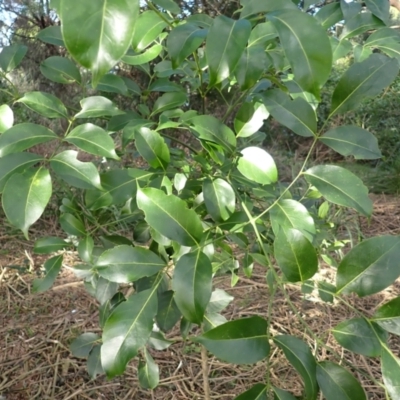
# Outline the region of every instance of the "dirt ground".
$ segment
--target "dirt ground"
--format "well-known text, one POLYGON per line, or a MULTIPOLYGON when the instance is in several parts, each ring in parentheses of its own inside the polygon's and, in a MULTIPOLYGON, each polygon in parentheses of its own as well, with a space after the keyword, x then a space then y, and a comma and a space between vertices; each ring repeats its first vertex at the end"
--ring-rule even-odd
MULTIPOLYGON (((152 351, 152 355, 160 367, 161 377, 160 386, 153 391, 141 390, 138 384, 135 361, 130 362, 126 372, 122 377, 109 381, 102 375, 91 381, 86 371, 85 360, 73 358, 68 349, 70 341, 83 332, 99 332, 97 304, 70 270, 64 268, 52 289, 42 294, 32 295, 31 284, 43 260, 33 255, 31 247, 22 239, 18 232, 13 232, 10 227, 3 226, 0 235, 0 400, 31 400, 35 399, 64 400, 187 400, 204 399, 200 349, 189 342, 179 340, 177 329, 167 336, 177 341, 165 351, 152 351)), ((325 346, 318 346, 317 359, 331 360, 343 364, 362 382, 369 399, 386 399, 384 391, 380 385, 381 378, 379 360, 355 355, 342 349, 335 341, 330 330, 338 323, 353 316, 353 312, 341 303, 329 304, 322 302, 312 294, 305 298, 299 287, 293 285, 288 290, 289 296, 276 295, 271 312, 271 333, 276 334, 289 334, 301 337, 308 342, 312 349, 316 348, 316 342, 305 330, 303 325, 294 317, 290 303, 300 310, 304 319, 318 336, 322 338, 325 346)), ((263 381, 268 367, 273 385, 289 390, 297 397, 302 393, 301 379, 288 363, 281 352, 274 348, 268 362, 260 362, 252 366, 237 366, 223 363, 209 355, 209 381, 212 398, 232 399, 256 383, 263 381)), ((253 279, 249 280, 242 277, 235 287, 230 287, 230 276, 217 278, 216 286, 224 289, 236 298, 224 314, 228 320, 257 314, 267 318, 269 297, 264 270, 257 266, 253 279)), ((361 220, 361 230, 365 236, 400 233, 400 200, 394 197, 374 196, 375 211, 371 221, 361 220)), ((348 299, 351 305, 369 315, 382 303, 400 294, 400 280, 380 294, 363 299, 353 296, 348 299)), ((400 353, 400 337, 391 336, 390 345, 396 354, 400 353)), ((50 222, 46 229, 50 230, 54 228, 50 222)), ((71 254, 70 263, 75 261, 71 254)))

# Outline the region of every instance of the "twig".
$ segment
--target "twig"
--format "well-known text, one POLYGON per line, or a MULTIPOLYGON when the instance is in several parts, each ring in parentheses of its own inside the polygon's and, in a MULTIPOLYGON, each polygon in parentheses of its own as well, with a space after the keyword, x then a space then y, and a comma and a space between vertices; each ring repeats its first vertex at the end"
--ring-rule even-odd
POLYGON ((205 396, 205 400, 211 400, 211 396, 209 383, 208 374, 208 359, 207 350, 203 345, 201 348, 202 365, 203 379, 203 385, 205 396))

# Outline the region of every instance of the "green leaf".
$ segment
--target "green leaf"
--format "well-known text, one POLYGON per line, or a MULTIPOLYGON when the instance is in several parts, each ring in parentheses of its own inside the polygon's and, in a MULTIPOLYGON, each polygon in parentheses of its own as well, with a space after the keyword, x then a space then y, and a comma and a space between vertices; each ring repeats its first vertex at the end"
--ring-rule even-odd
POLYGON ((156 317, 156 322, 159 327, 162 331, 166 332, 172 329, 180 319, 182 315, 174 299, 174 293, 171 289, 167 291, 162 293, 158 298, 158 311, 156 317))
POLYGON ((347 21, 351 19, 362 11, 362 5, 358 2, 354 2, 340 1, 340 6, 343 13, 343 18, 344 16, 345 21, 347 21))
POLYGON ((286 357, 303 379, 305 387, 306 399, 309 400, 316 400, 318 392, 318 387, 316 379, 316 370, 317 364, 307 344, 298 338, 288 335, 279 335, 274 338, 274 342, 282 349, 286 357))
POLYGON ((83 238, 83 239, 79 241, 78 248, 77 248, 80 259, 85 262, 91 263, 92 261, 92 255, 94 247, 94 242, 92 237, 88 235, 83 238))
POLYGON ((208 178, 203 181, 203 190, 204 200, 208 212, 215 221, 225 221, 230 217, 235 210, 236 200, 235 193, 231 185, 224 180, 219 178, 213 180, 208 178))
POLYGON ((162 95, 162 96, 158 97, 154 105, 151 115, 153 115, 172 109, 182 106, 183 104, 187 102, 187 97, 186 93, 182 92, 169 92, 162 95))
POLYGON ((209 70, 209 86, 212 87, 226 79, 235 69, 245 48, 251 32, 251 25, 249 21, 245 20, 234 20, 225 16, 219 16, 214 19, 214 23, 209 30, 206 41, 206 54, 209 70))
POLYGON ((283 199, 276 203, 276 204, 270 211, 270 216, 272 228, 276 236, 281 228, 285 233, 289 229, 293 228, 301 232, 311 243, 316 233, 314 221, 304 205, 297 201, 290 199, 283 199))
POLYGON ((131 54, 129 51, 122 59, 122 61, 127 64, 135 66, 138 65, 142 65, 147 63, 153 60, 158 57, 163 49, 163 46, 159 44, 156 44, 151 47, 140 54, 134 54, 136 53, 131 54))
POLYGON ((98 271, 99 275, 113 282, 122 283, 128 283, 136 281, 141 278, 151 276, 162 270, 166 266, 164 261, 151 251, 147 249, 139 247, 135 247, 124 245, 120 245, 106 251, 98 258, 95 267, 98 271))
POLYGON ((98 301, 99 301, 100 305, 109 304, 109 302, 117 292, 118 290, 119 285, 118 284, 114 282, 110 282, 110 281, 101 277, 99 277, 96 283, 96 289, 95 296, 98 301))
POLYGON ((191 339, 192 341, 200 343, 219 359, 234 364, 253 364, 267 357, 270 351, 270 347, 267 334, 267 321, 258 316, 248 317, 228 322, 191 339))
POLYGON ((39 219, 43 213, 49 201, 52 194, 52 186, 50 174, 47 169, 41 167, 39 168, 31 168, 22 173, 18 173, 11 176, 5 185, 2 197, 2 205, 7 218, 10 223, 22 231, 28 240, 28 228, 39 219))
POLYGON ((73 356, 79 358, 87 358, 95 343, 100 339, 98 335, 94 333, 89 332, 80 335, 71 342, 70 346, 70 350, 73 356))
POLYGON ((298 10, 281 10, 268 15, 267 18, 273 23, 279 34, 280 41, 293 71, 295 79, 304 90, 313 94, 319 99, 320 87, 326 82, 330 74, 332 65, 332 54, 329 39, 326 32, 313 17, 298 10))
POLYGON ((221 145, 224 148, 231 153, 236 150, 236 138, 234 134, 231 129, 216 118, 210 115, 202 115, 200 116, 196 116, 190 119, 190 124, 192 125, 192 129, 198 134, 200 139, 221 145))
POLYGON ((367 98, 378 95, 381 91, 392 83, 396 77, 399 71, 399 65, 397 60, 389 58, 381 54, 372 54, 369 58, 362 62, 353 64, 341 77, 333 93, 330 117, 338 113, 344 113, 358 107, 361 102, 367 98))
POLYGON ((135 133, 135 143, 138 151, 143 158, 148 162, 151 167, 156 168, 161 168, 165 171, 170 161, 170 154, 169 149, 161 135, 157 132, 149 129, 146 127, 140 127, 135 133))
POLYGON ((269 13, 277 10, 288 9, 295 9, 297 8, 291 0, 271 0, 267 1, 251 0, 245 1, 247 2, 241 1, 244 6, 241 12, 240 18, 247 18, 253 15, 263 13, 269 13))
POLYGON ((389 286, 400 276, 400 266, 398 262, 400 255, 400 237, 387 235, 370 238, 363 241, 351 249, 342 260, 339 265, 336 278, 337 292, 345 294, 355 292, 361 297, 377 293, 389 286))
POLYGON ((343 19, 343 15, 341 7, 339 2, 335 2, 326 5, 320 8, 318 12, 315 15, 316 20, 320 23, 323 28, 326 29, 330 28, 343 19))
POLYGON ((21 152, 23 153, 12 153, 0 158, 0 193, 4 190, 4 186, 8 180, 13 174, 22 172, 29 167, 42 161, 43 157, 33 153, 21 152))
POLYGON ((172 288, 175 292, 174 299, 178 308, 186 319, 191 322, 199 325, 202 323, 205 311, 211 297, 212 285, 212 265, 209 259, 200 249, 193 253, 184 254, 176 263, 172 280, 172 288))
POLYGON ((62 266, 63 257, 62 253, 49 259, 44 263, 44 266, 46 274, 43 279, 34 279, 32 286, 32 292, 37 293, 43 292, 49 289, 53 284, 62 266))
POLYGON ((43 75, 50 80, 59 83, 66 84, 75 83, 73 82, 81 83, 81 75, 79 70, 76 66, 74 62, 64 57, 52 56, 43 61, 40 66, 40 70, 43 75))
POLYGON ((152 0, 153 2, 162 8, 172 13, 179 14, 181 13, 181 9, 175 1, 171 0, 152 0))
POLYGON ((62 35, 67 49, 73 58, 84 67, 92 71, 92 81, 94 86, 99 82, 100 78, 110 70, 121 58, 125 54, 131 43, 133 33, 139 12, 139 0, 101 0, 85 3, 79 0, 61 0, 58 12, 61 22, 62 35))
POLYGON ((171 346, 174 342, 171 340, 166 339, 164 334, 163 333, 159 331, 157 332, 153 331, 148 341, 148 345, 156 350, 164 350, 171 346))
POLYGON ((336 292, 336 287, 328 282, 320 281, 318 283, 318 292, 320 297, 322 301, 332 303, 334 302, 334 295, 336 292))
POLYGON ((107 125, 107 130, 110 132, 115 132, 121 130, 131 122, 141 118, 140 117, 136 112, 130 111, 129 112, 111 117, 107 125))
POLYGON ((259 383, 257 384, 256 384, 250 389, 244 392, 235 398, 234 400, 267 400, 267 386, 264 384, 259 383))
POLYGON ((101 345, 95 345, 91 352, 90 353, 87 362, 87 367, 88 373, 91 378, 91 379, 95 379, 97 375, 105 373, 104 372, 101 363, 100 352, 101 354, 101 345))
POLYGON ((106 131, 99 127, 90 123, 86 123, 76 127, 66 136, 65 141, 74 145, 88 153, 112 159, 119 160, 114 147, 115 147, 114 142, 110 135, 106 131))
POLYGON ((372 13, 373 14, 382 21, 386 23, 389 20, 390 16, 390 2, 389 2, 385 0, 366 0, 365 3, 367 7, 372 13))
MULTIPOLYGON (((331 46, 332 46, 333 61, 334 63, 345 56, 354 48, 349 40, 342 40, 340 41, 333 37, 330 37, 331 46)), ((332 3, 335 4, 339 4, 337 3, 332 3)))
POLYGON ((274 89, 275 90, 270 90, 263 94, 261 98, 268 111, 278 122, 287 127, 300 136, 309 137, 313 137, 317 129, 317 121, 315 112, 311 106, 307 101, 300 97, 291 100, 290 97, 280 90, 274 89))
POLYGON ((284 230, 279 230, 274 241, 274 247, 275 257, 279 267, 290 282, 306 281, 308 279, 312 278, 318 269, 318 259, 316 251, 308 239, 304 236, 302 232, 296 229, 289 228, 284 230))
POLYGON ((215 289, 212 293, 210 301, 207 307, 207 313, 218 313, 225 309, 233 300, 234 298, 225 291, 221 289, 215 289))
POLYGON ((166 237, 179 243, 184 246, 191 246, 198 245, 202 237, 203 229, 201 222, 195 211, 188 209, 184 201, 173 195, 167 195, 161 190, 152 188, 138 189, 137 198, 138 208, 145 212, 145 219, 151 227, 166 237))
POLYGON ((276 182, 278 178, 276 165, 272 157, 263 149, 256 147, 247 147, 240 152, 242 156, 239 159, 237 167, 241 174, 250 180, 262 184, 270 184, 276 182))
POLYGON ((398 297, 393 299, 379 308, 375 313, 373 317, 373 321, 375 322, 382 328, 389 332, 400 336, 400 297, 398 297))
POLYGON ((84 237, 86 234, 86 230, 84 225, 81 220, 77 218, 73 215, 69 213, 65 213, 60 216, 59 221, 60 224, 62 228, 67 234, 79 237, 84 237))
POLYGON ((128 89, 123 79, 120 77, 112 73, 109 73, 104 75, 99 79, 96 90, 100 91, 114 93, 125 95, 129 94, 128 93, 128 89))
POLYGON ((234 122, 234 127, 238 137, 248 137, 252 135, 257 132, 264 125, 264 120, 269 117, 269 113, 263 103, 258 102, 254 101, 250 103, 246 102, 242 104, 236 115, 234 122))
POLYGON ((50 164, 55 173, 72 186, 84 189, 91 189, 95 188, 102 189, 99 174, 94 164, 89 162, 82 162, 77 159, 78 152, 71 150, 67 150, 58 154, 50 160, 50 164))
POLYGON ((199 28, 196 24, 186 23, 185 24, 176 26, 169 34, 167 38, 167 50, 171 58, 173 68, 178 68, 188 56, 197 50, 204 40, 207 34, 207 30, 199 28))
POLYGON ((65 47, 64 41, 62 37, 61 28, 62 27, 57 25, 55 26, 50 26, 46 28, 40 30, 38 34, 37 33, 36 38, 41 40, 42 42, 52 44, 52 45, 65 47))
POLYGON ((296 399, 293 395, 286 391, 278 388, 277 387, 273 387, 274 395, 274 400, 296 400, 296 399))
POLYGON ((381 329, 378 325, 370 322, 363 318, 352 318, 354 319, 347 320, 337 325, 332 331, 335 338, 341 346, 355 353, 364 355, 370 357, 376 357, 380 355, 382 349, 381 340, 384 344, 387 340, 387 333, 381 329))
POLYGON ((365 46, 373 48, 377 48, 381 50, 389 56, 399 59, 400 57, 400 45, 399 41, 400 37, 400 33, 393 29, 388 27, 384 27, 377 30, 372 34, 368 38, 364 44, 365 46))
POLYGON ((368 189, 364 186, 362 181, 356 176, 347 170, 341 167, 330 165, 320 165, 311 168, 304 172, 305 177, 309 184, 315 186, 324 197, 331 202, 343 206, 353 208, 365 216, 370 216, 372 212, 372 202, 368 195, 368 189))
POLYGON ((25 96, 16 101, 22 103, 32 110, 48 118, 68 118, 68 113, 66 108, 62 102, 56 97, 52 95, 46 93, 40 92, 28 92, 23 95, 25 96))
POLYGON ((91 118, 120 115, 124 112, 120 111, 112 101, 104 97, 100 96, 93 96, 82 99, 80 102, 82 109, 79 113, 75 115, 75 118, 91 118))
POLYGON ((340 126, 330 130, 320 137, 320 141, 333 149, 343 156, 347 156, 351 155, 355 157, 355 159, 377 159, 383 157, 378 146, 378 142, 375 136, 368 131, 356 126, 340 126))
POLYGON ((157 312, 157 285, 151 289, 145 290, 131 296, 128 299, 117 306, 107 320, 103 332, 103 344, 101 350, 101 363, 109 379, 121 374, 124 372, 127 364, 138 352, 138 350, 144 346, 149 338, 153 327, 153 320, 157 312))
MULTIPOLYGON (((159 35, 163 31, 167 24, 155 11, 150 10, 144 12, 140 14, 135 24, 135 28, 133 37, 132 42, 132 46, 135 51, 142 51, 152 43, 159 35)), ((168 20, 170 18, 165 14, 161 14, 168 20)))
POLYGON ((150 354, 146 348, 144 348, 145 362, 139 361, 138 371, 138 375, 140 386, 145 389, 153 389, 158 386, 159 380, 159 367, 154 361, 150 354))
POLYGON ((393 354, 387 347, 382 347, 382 359, 381 364, 383 380, 385 385, 385 387, 392 399, 393 400, 400 398, 400 359, 393 354))
POLYGON ((260 46, 265 47, 268 41, 275 39, 278 35, 278 34, 272 23, 269 21, 260 23, 253 28, 248 41, 248 47, 256 46, 260 46))
POLYGON ((317 380, 322 392, 327 400, 366 400, 367 398, 363 389, 359 382, 354 377, 354 376, 341 366, 327 361, 318 363, 317 368, 317 380))
POLYGON ((13 153, 17 153, 30 148, 38 144, 44 143, 56 139, 57 135, 50 130, 42 126, 31 123, 22 123, 14 126, 9 129, 0 136, 0 157, 13 153))
POLYGON ((34 253, 39 254, 49 254, 58 251, 62 250, 65 248, 70 246, 71 245, 64 240, 58 237, 50 237, 52 236, 48 237, 41 238, 35 241, 34 248, 34 253))
POLYGON ((3 104, 0 108, 0 133, 4 133, 4 132, 12 127, 14 122, 14 115, 12 110, 7 104, 3 104))
POLYGON ((340 37, 341 40, 351 38, 365 32, 369 30, 376 29, 380 27, 385 25, 381 20, 377 18, 369 12, 364 12, 355 15, 353 18, 347 19, 345 24, 343 28, 343 31, 340 37))
POLYGON ((19 65, 26 54, 28 49, 26 46, 18 44, 12 44, 14 45, 6 46, 2 47, 2 50, 0 54, 0 67, 4 73, 8 73, 14 69, 19 65))

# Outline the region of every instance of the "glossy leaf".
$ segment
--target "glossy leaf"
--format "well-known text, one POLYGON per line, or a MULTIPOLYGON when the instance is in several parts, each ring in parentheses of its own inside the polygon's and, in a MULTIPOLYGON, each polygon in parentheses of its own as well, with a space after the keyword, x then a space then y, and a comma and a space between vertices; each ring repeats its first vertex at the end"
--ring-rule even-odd
POLYGON ((137 203, 139 208, 144 211, 146 220, 151 227, 163 235, 172 240, 176 241, 180 244, 186 246, 193 246, 198 244, 201 240, 203 229, 200 219, 194 211, 188 209, 184 201, 173 195, 167 195, 161 190, 152 188, 138 189, 137 198, 137 203))
POLYGON ((393 400, 397 400, 400 396, 400 359, 393 354, 387 347, 383 347, 382 352, 381 366, 383 379, 385 387, 392 399, 393 400))
POLYGON ((104 75, 99 79, 97 86, 97 90, 100 91, 125 95, 129 94, 128 93, 128 89, 123 79, 115 74, 109 73, 104 75))
POLYGON ((186 101, 187 103, 187 98, 186 93, 182 92, 168 92, 157 98, 153 108, 152 115, 154 115, 162 112, 182 106, 186 101))
POLYGON ((368 131, 356 126, 340 126, 327 131, 320 139, 320 141, 339 153, 344 156, 352 155, 356 159, 377 159, 383 157, 379 149, 378 142, 375 136, 368 131))
POLYGON ((45 43, 48 43, 56 46, 60 46, 64 47, 65 46, 61 31, 61 26, 56 25, 54 26, 48 26, 47 28, 41 29, 37 35, 36 36, 37 39, 39 39, 45 43))
POLYGON ((52 95, 46 93, 40 92, 28 92, 17 101, 22 103, 32 110, 48 118, 68 118, 68 114, 66 108, 62 102, 56 97, 52 95))
POLYGON ((386 87, 391 84, 396 77, 399 71, 399 65, 397 60, 389 58, 381 54, 373 54, 367 59, 360 63, 355 63, 349 68, 345 72, 340 79, 334 91, 332 98, 331 112, 330 116, 340 113, 344 113, 356 108, 366 98, 376 96, 386 87))
POLYGON ((191 340, 199 343, 206 347, 212 354, 223 361, 235 364, 252 364, 262 360, 269 355, 270 348, 267 333, 267 321, 258 316, 243 318, 227 322, 199 336, 192 338, 191 340))
POLYGON ((256 384, 251 388, 235 398, 234 400, 267 400, 267 386, 264 384, 260 383, 256 384))
POLYGON ((82 162, 77 159, 78 153, 73 150, 67 150, 59 153, 50 160, 50 164, 55 173, 72 186, 84 189, 91 189, 95 188, 102 189, 99 174, 94 164, 89 162, 82 162))
POLYGON ((345 294, 355 292, 361 297, 377 293, 389 286, 400 276, 400 266, 398 262, 400 255, 400 237, 387 235, 370 238, 363 241, 349 251, 342 260, 339 265, 336 278, 337 292, 345 294))
POLYGON ((264 150, 258 147, 247 147, 241 151, 241 156, 239 159, 237 167, 241 174, 250 180, 262 184, 270 184, 276 182, 278 177, 275 163, 272 157, 264 150))
POLYGON ((356 176, 347 170, 341 167, 330 165, 320 165, 311 168, 304 172, 305 177, 308 182, 316 187, 323 196, 329 201, 342 206, 354 208, 363 215, 369 216, 372 212, 372 202, 368 196, 368 189, 364 186, 362 181, 356 176))
POLYGON ((31 168, 22 173, 15 174, 10 177, 5 185, 2 197, 2 202, 3 208, 9 222, 22 231, 28 240, 28 228, 39 219, 43 213, 49 201, 52 194, 52 185, 49 170, 42 168, 31 168))
POLYGON ((53 284, 57 277, 60 270, 62 266, 63 257, 62 253, 49 259, 44 263, 45 272, 46 274, 44 278, 40 279, 35 279, 32 284, 32 292, 37 293, 43 292, 49 289, 53 284))
POLYGON ((235 211, 236 199, 235 193, 231 185, 224 180, 219 178, 213 180, 208 177, 203 183, 203 189, 204 201, 206 205, 208 213, 210 214, 215 221, 226 221, 232 214, 235 211))
POLYGON ((158 311, 156 317, 156 322, 159 327, 162 331, 166 332, 172 329, 180 319, 182 315, 179 309, 176 304, 174 297, 174 293, 171 289, 167 291, 162 293, 158 298, 158 311))
POLYGON ((81 77, 79 69, 76 66, 74 62, 64 57, 52 56, 43 61, 40 66, 40 70, 43 75, 48 79, 55 82, 64 84, 68 84, 76 82, 81 83, 81 77))
POLYGON ((60 216, 59 221, 61 228, 69 235, 80 237, 84 237, 86 234, 86 230, 84 225, 80 219, 69 213, 65 213, 60 216))
POLYGON ((382 328, 389 332, 400 336, 400 296, 391 300, 387 303, 380 307, 375 313, 373 317, 373 321, 375 322, 382 328))
POLYGON ((204 40, 207 34, 207 30, 199 28, 196 24, 186 23, 185 24, 176 26, 169 34, 167 38, 167 50, 171 58, 173 68, 178 68, 188 56, 198 49, 204 40))
POLYGON ((249 0, 245 2, 243 1, 241 2, 244 6, 241 12, 241 18, 247 18, 253 15, 263 13, 269 13, 277 10, 288 9, 296 9, 296 7, 291 0, 270 0, 266 2, 257 0, 249 0))
POLYGON ((147 63, 153 60, 159 56, 163 49, 163 46, 159 44, 156 44, 151 47, 147 49, 142 53, 138 54, 134 53, 132 54, 128 52, 122 59, 123 62, 127 64, 135 66, 136 65, 142 65, 147 63))
POLYGON ((172 289, 175 291, 174 298, 176 304, 183 316, 189 321, 199 325, 202 323, 205 311, 211 297, 212 285, 212 267, 210 259, 200 250, 195 251, 197 252, 185 254, 176 263, 172 280, 172 289))
POLYGON ((75 128, 66 136, 65 141, 74 145, 86 152, 92 154, 108 158, 120 160, 115 151, 114 141, 108 133, 101 128, 90 123, 79 125, 75 128))
POLYGON ((363 389, 359 382, 355 379, 353 375, 344 368, 334 363, 327 361, 318 363, 317 368, 317 380, 322 392, 327 400, 366 400, 367 398, 363 389))
POLYGON ((83 239, 79 241, 78 248, 77 248, 80 259, 85 262, 91 263, 92 261, 92 254, 94 247, 94 242, 92 237, 88 235, 83 238, 83 239))
POLYGON ((28 49, 26 46, 19 44, 11 44, 13 45, 1 47, 3 48, 0 54, 0 67, 4 73, 8 73, 14 69, 19 65, 26 54, 28 49))
POLYGON ((380 355, 382 349, 381 340, 384 344, 387 340, 387 334, 377 325, 368 321, 363 318, 352 318, 354 319, 344 321, 336 326, 332 331, 335 338, 341 346, 355 353, 356 353, 371 357, 376 357, 380 355))
POLYGON ((117 306, 107 320, 103 332, 103 344, 101 350, 101 363, 109 379, 123 373, 129 360, 136 356, 139 349, 145 345, 151 333, 153 325, 153 320, 157 312, 157 301, 156 286, 154 288, 142 291, 129 297, 128 299, 117 306))
POLYGON ((100 339, 97 334, 90 332, 82 334, 73 340, 70 345, 70 351, 74 357, 83 358, 87 358, 95 343, 100 339))
POLYGON ((275 257, 279 267, 290 282, 303 282, 308 279, 312 278, 318 269, 318 260, 316 252, 314 248, 307 238, 297 229, 289 228, 285 230, 279 230, 275 237, 274 248, 275 257))
POLYGON ((14 122, 14 115, 12 109, 6 104, 4 104, 0 106, 0 134, 4 133, 4 132, 12 127, 14 122))
POLYGON ((127 283, 134 282, 141 278, 154 275, 165 267, 165 262, 150 250, 140 247, 135 247, 124 245, 120 246, 117 246, 104 252, 98 259, 95 266, 99 273, 99 275, 113 282, 122 283, 127 283))
POLYGON ((307 344, 298 338, 288 335, 279 335, 274 338, 274 342, 282 349, 286 357, 303 379, 305 387, 306 400, 316 400, 318 392, 318 387, 316 379, 316 370, 317 364, 307 344))
POLYGON ((293 71, 295 79, 304 90, 314 94, 318 99, 319 95, 320 87, 326 82, 330 74, 332 63, 332 54, 328 36, 325 31, 312 16, 297 10, 283 10, 272 13, 267 16, 269 20, 273 23, 279 34, 280 41, 293 71))
POLYGON ((143 353, 144 351, 145 361, 139 361, 138 371, 138 375, 140 386, 145 389, 153 389, 158 386, 159 380, 159 367, 154 361, 150 354, 146 348, 144 348, 143 353))
POLYGON ((388 27, 384 27, 377 30, 369 36, 364 45, 370 48, 377 48, 381 50, 389 56, 399 59, 400 57, 400 45, 399 41, 400 37, 400 33, 393 29, 388 27))
POLYGON ((57 138, 56 134, 43 126, 30 123, 22 123, 13 126, 1 135, 0 136, 0 157, 3 157, 9 154, 20 152, 41 143, 46 143, 57 138))
POLYGON ((317 123, 315 111, 307 101, 299 97, 293 100, 281 90, 276 89, 267 91, 266 93, 262 95, 262 100, 269 113, 281 124, 287 127, 300 136, 309 137, 314 136, 317 129, 317 123))
POLYGON ((308 241, 312 242, 316 232, 314 221, 305 206, 299 202, 291 199, 283 199, 276 203, 276 204, 270 211, 270 216, 272 228, 276 236, 281 228, 285 232, 293 228, 301 232, 308 241))
POLYGON ((170 161, 170 154, 169 149, 161 135, 157 132, 149 129, 145 127, 140 127, 135 133, 135 142, 137 149, 142 157, 148 162, 151 167, 156 168, 161 168, 165 170, 168 165, 170 161))
POLYGON ((245 48, 251 32, 251 25, 249 21, 245 20, 234 20, 225 16, 219 16, 214 19, 214 23, 209 30, 206 41, 206 54, 209 70, 209 86, 212 87, 226 79, 235 69, 245 48))
POLYGON ((269 117, 269 113, 263 104, 259 102, 255 102, 247 103, 248 102, 242 104, 241 108, 238 111, 235 118, 234 123, 235 130, 237 134, 237 137, 248 137, 252 135, 258 131, 264 124, 264 120, 269 117))
POLYGON ((65 248, 70 246, 71 245, 61 238, 57 237, 50 237, 52 236, 48 237, 41 238, 35 241, 34 248, 34 253, 39 254, 49 254, 58 251, 62 250, 65 248))
POLYGON ((139 1, 121 0, 100 0, 84 3, 79 0, 61 0, 58 12, 61 22, 62 34, 66 47, 73 58, 84 67, 91 70, 93 85, 96 86, 101 77, 111 69, 126 52, 130 45, 139 11, 139 1))
POLYGON ((75 115, 75 118, 92 118, 108 116, 115 116, 124 113, 118 109, 112 101, 104 97, 100 96, 93 96, 82 99, 80 102, 82 109, 80 112, 75 115))

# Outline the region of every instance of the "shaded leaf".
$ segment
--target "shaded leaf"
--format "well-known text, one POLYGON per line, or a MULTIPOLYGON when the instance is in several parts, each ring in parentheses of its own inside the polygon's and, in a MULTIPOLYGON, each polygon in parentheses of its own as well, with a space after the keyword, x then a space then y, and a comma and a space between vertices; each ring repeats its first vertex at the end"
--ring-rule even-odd
POLYGON ((154 168, 161 168, 165 170, 168 165, 170 161, 170 154, 169 149, 161 135, 157 132, 149 129, 146 127, 141 127, 136 130, 135 135, 135 142, 137 149, 142 157, 154 168))
POLYGON ((40 66, 40 70, 43 75, 50 80, 55 82, 64 84, 68 84, 76 82, 81 83, 81 77, 79 69, 76 66, 74 62, 64 57, 52 56, 43 61, 40 66))
POLYGON ((69 213, 65 213, 60 216, 59 221, 60 224, 62 228, 67 234, 79 237, 84 237, 86 234, 86 230, 84 225, 80 219, 69 213))
POLYGON ((99 336, 95 333, 87 332, 89 333, 84 333, 79 336, 72 341, 70 345, 70 350, 73 356, 79 358, 87 358, 95 343, 99 340, 99 336))
POLYGON ((153 110, 151 115, 153 115, 172 109, 182 106, 183 104, 187 102, 187 98, 186 93, 182 92, 168 92, 157 98, 156 102, 154 103, 153 110))
POLYGON ((373 320, 375 322, 382 328, 389 332, 400 336, 400 297, 397 297, 382 306, 374 313, 373 320))
POLYGON ((293 395, 286 391, 278 388, 277 387, 273 387, 274 395, 274 400, 296 400, 296 399, 293 395))
POLYGON ((393 354, 387 347, 382 347, 382 358, 381 365, 384 384, 386 389, 392 398, 394 400, 398 399, 400 396, 400 359, 393 354))
POLYGON ((45 272, 46 274, 43 279, 34 279, 32 286, 32 291, 35 293, 43 292, 49 289, 53 284, 62 266, 63 257, 62 253, 49 259, 44 263, 45 272))
POLYGON ((125 95, 129 94, 128 93, 128 89, 123 79, 115 74, 110 73, 103 75, 99 80, 97 86, 97 90, 100 91, 120 94, 125 95))
POLYGON ((34 253, 39 254, 49 254, 58 251, 62 250, 65 248, 70 246, 71 245, 64 240, 58 237, 50 237, 52 236, 48 237, 41 238, 35 241, 34 248, 34 253))
POLYGON ((61 31, 61 26, 56 25, 54 26, 48 26, 47 28, 41 29, 37 35, 36 36, 37 39, 39 39, 45 43, 48 43, 56 46, 60 46, 64 47, 65 46, 61 31))
POLYGON ((174 293, 171 289, 167 291, 162 293, 158 298, 158 311, 156 317, 156 321, 161 330, 166 332, 172 329, 180 319, 182 315, 175 302, 174 297, 174 293))
POLYGON ((87 365, 88 373, 91 378, 91 379, 95 379, 97 375, 105 373, 104 372, 101 363, 100 352, 101 354, 101 345, 95 345, 91 352, 90 353, 88 358, 87 365))
POLYGON ((138 375, 140 386, 145 389, 154 389, 158 385, 159 381, 159 367, 154 361, 150 354, 146 348, 144 348, 145 362, 139 361, 138 371, 138 375))
POLYGON ((258 383, 253 386, 253 387, 239 395, 239 396, 235 397, 235 400, 267 400, 267 386, 264 384, 258 383))
POLYGON ((24 96, 17 101, 22 103, 32 110, 48 118, 68 118, 68 114, 66 109, 63 103, 56 97, 52 95, 46 93, 40 92, 26 92, 24 96))
POLYGON ((6 104, 4 104, 0 106, 0 133, 4 133, 7 130, 13 126, 14 120, 14 115, 12 109, 6 104))
POLYGON ((263 13, 269 13, 277 10, 288 9, 295 9, 297 8, 291 0, 270 0, 266 2, 257 0, 249 0, 245 2, 241 2, 244 6, 241 12, 241 18, 247 18, 253 15, 263 13))
POLYGON ((4 73, 8 73, 14 69, 19 65, 26 54, 28 49, 26 46, 19 44, 11 44, 13 45, 1 47, 3 48, 0 54, 0 67, 4 73))
POLYGON ((350 19, 346 19, 340 39, 352 38, 353 37, 372 29, 375 29, 385 25, 381 20, 375 17, 372 13, 368 12, 363 12, 357 14, 350 19))

